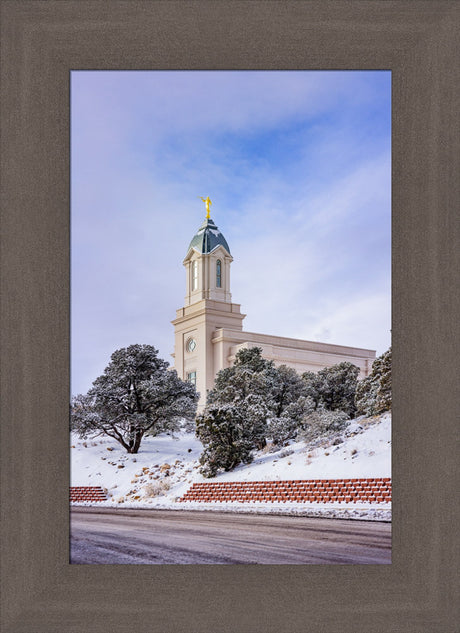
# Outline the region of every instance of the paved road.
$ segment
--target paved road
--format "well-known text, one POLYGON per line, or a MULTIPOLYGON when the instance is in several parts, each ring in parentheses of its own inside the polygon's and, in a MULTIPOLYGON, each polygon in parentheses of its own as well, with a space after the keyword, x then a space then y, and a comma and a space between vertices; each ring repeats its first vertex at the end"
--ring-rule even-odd
POLYGON ((71 512, 71 563, 80 564, 306 564, 364 564, 391 563, 391 523, 271 515, 235 514, 216 512, 74 508, 71 512))

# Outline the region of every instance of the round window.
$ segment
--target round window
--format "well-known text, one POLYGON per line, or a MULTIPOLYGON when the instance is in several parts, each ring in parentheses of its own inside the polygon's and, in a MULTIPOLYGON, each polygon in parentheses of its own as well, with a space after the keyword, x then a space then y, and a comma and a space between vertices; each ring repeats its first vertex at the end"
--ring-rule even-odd
POLYGON ((186 348, 188 352, 192 352, 195 350, 196 346, 196 341, 193 339, 195 338, 190 338, 187 340, 186 347, 186 348))

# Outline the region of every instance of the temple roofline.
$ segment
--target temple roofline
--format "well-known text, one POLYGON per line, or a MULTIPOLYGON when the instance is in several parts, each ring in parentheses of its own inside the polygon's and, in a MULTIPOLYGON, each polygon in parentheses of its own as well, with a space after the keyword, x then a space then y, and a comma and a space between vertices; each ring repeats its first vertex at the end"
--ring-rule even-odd
POLYGON ((312 351, 345 354, 349 356, 375 358, 376 351, 371 349, 354 347, 316 341, 311 341, 304 339, 298 339, 287 337, 252 332, 233 330, 229 328, 217 328, 212 340, 213 344, 221 340, 238 341, 240 344, 244 342, 277 345, 312 351))

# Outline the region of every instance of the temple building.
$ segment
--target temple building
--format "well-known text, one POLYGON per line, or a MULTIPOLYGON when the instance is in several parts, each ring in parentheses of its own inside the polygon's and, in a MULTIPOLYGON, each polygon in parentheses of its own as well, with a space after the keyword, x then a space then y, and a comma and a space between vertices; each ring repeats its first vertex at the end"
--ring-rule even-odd
POLYGON ((243 321, 246 315, 241 313, 240 305, 232 302, 230 282, 230 270, 233 259, 227 241, 209 215, 210 199, 206 198, 207 216, 190 242, 183 264, 186 272, 186 294, 183 307, 177 310, 176 317, 172 322, 175 328, 174 366, 180 378, 193 382, 200 393, 199 409, 205 405, 207 391, 213 387, 217 371, 232 365, 239 349, 257 346, 263 349, 263 356, 278 365, 284 364, 294 368, 300 373, 308 370, 315 371, 345 361, 350 362, 360 368, 360 378, 366 377, 370 372, 376 351, 370 350, 243 331, 243 321))

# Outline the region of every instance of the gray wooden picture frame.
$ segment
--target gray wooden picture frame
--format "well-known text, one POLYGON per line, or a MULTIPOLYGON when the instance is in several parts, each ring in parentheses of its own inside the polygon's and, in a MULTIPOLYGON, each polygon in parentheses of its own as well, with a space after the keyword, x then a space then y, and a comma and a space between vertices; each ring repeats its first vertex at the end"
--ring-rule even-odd
POLYGON ((454 562, 456 522, 455 392, 458 378, 457 330, 458 288, 459 112, 459 4, 447 1, 212 1, 10 1, 1 2, 2 20, 2 429, 2 630, 6 633, 158 633, 315 632, 365 633, 458 631, 458 583, 454 562), (392 565, 218 566, 207 565, 117 566, 69 565, 68 532, 69 443, 68 438, 70 301, 69 74, 72 69, 383 69, 392 71, 393 123, 392 247, 393 407, 393 554, 392 565))

